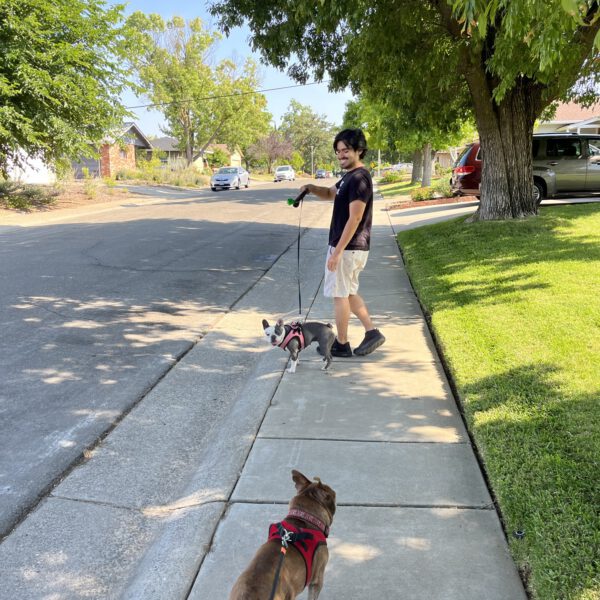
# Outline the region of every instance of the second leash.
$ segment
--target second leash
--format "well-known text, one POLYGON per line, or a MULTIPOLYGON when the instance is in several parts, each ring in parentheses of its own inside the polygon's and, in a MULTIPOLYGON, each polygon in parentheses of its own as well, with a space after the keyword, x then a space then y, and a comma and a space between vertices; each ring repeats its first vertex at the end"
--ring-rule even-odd
POLYGON ((297 251, 297 275, 298 289, 299 311, 300 316, 302 313, 301 285, 300 268, 300 256, 301 234, 301 221, 303 200, 309 190, 304 190, 294 199, 288 199, 288 204, 296 208, 300 207, 298 226, 297 251))

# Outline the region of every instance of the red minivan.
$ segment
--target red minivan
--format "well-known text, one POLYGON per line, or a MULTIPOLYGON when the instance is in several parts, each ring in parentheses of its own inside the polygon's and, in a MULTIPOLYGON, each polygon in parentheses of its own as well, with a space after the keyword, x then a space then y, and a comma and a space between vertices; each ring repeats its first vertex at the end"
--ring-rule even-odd
POLYGON ((482 162, 482 155, 480 145, 477 141, 466 146, 458 158, 454 166, 450 183, 453 194, 464 196, 469 195, 480 196, 480 189, 482 162))

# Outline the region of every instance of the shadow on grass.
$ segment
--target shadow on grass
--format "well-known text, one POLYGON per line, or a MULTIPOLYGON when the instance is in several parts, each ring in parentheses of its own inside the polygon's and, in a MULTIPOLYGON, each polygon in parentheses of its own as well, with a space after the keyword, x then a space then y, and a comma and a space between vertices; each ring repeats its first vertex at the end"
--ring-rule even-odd
POLYGON ((522 572, 539 598, 575 598, 575 592, 596 589, 600 581, 598 573, 600 528, 600 488, 598 476, 599 428, 598 410, 600 391, 594 390, 584 394, 567 394, 558 384, 561 368, 550 363, 534 366, 524 366, 478 380, 459 389, 468 422, 480 449, 491 484, 500 504, 513 552, 522 572), (525 537, 518 541, 511 533, 517 530, 525 530, 525 537))

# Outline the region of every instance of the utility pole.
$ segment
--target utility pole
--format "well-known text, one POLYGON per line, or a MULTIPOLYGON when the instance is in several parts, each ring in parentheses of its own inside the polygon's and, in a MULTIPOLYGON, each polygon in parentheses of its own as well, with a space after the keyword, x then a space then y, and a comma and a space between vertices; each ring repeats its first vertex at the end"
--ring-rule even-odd
POLYGON ((312 145, 310 146, 311 150, 311 177, 314 178, 314 145, 312 145))

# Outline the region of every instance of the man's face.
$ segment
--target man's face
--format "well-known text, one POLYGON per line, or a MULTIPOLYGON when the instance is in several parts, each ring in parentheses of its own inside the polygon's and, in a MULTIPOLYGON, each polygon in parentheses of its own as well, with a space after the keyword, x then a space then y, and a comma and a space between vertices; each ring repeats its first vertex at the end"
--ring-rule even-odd
POLYGON ((360 163, 359 152, 348 146, 342 141, 338 141, 337 143, 335 152, 341 168, 346 170, 350 170, 356 167, 360 163))

